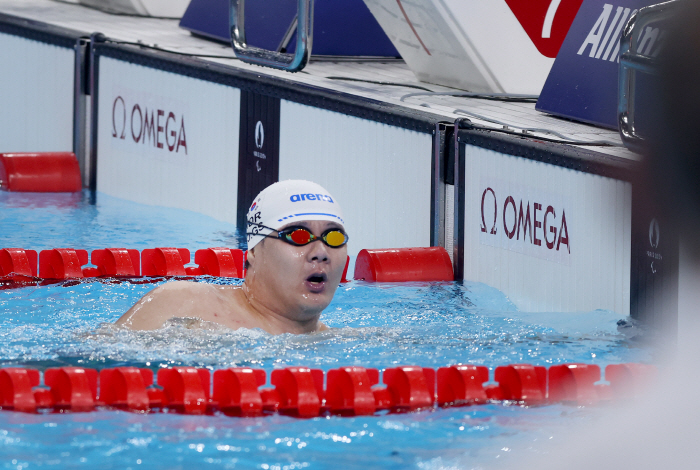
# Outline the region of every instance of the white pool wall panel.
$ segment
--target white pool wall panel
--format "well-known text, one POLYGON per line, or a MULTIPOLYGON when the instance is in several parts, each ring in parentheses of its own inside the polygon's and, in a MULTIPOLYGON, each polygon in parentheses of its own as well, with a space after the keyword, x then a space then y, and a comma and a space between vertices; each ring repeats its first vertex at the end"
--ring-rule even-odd
POLYGON ((178 208, 197 212, 235 224, 237 203, 240 103, 240 90, 211 82, 159 70, 101 56, 99 64, 99 95, 97 169, 97 191, 140 203, 178 208), (145 126, 142 116, 153 116, 145 126), (162 129, 158 130, 158 110, 162 129), (152 124, 155 128, 155 138, 150 130, 152 124), (181 145, 183 133, 186 146, 181 145))
POLYGON ((361 249, 430 246, 430 215, 432 135, 409 130, 322 109, 282 100, 281 109, 279 179, 306 179, 322 184, 341 204, 350 238, 349 254, 354 257, 361 249))
POLYGON ((71 49, 0 32, 0 64, 2 68, 0 72, 0 152, 26 152, 73 151, 73 109, 75 52, 71 49))
POLYGON ((471 145, 465 145, 465 184, 464 279, 486 283, 501 290, 523 311, 588 311, 598 309, 608 309, 627 316, 630 310, 631 212, 632 190, 630 183, 523 158, 503 154, 471 145), (534 238, 524 236, 527 215, 526 203, 530 206, 531 230, 536 222, 543 224, 534 233, 534 238), (522 231, 509 238, 518 224, 521 200, 523 204, 522 231), (508 197, 512 197, 517 209, 513 211, 512 203, 507 203, 505 221, 502 213, 508 197), (545 225, 544 214, 550 205, 554 212, 550 212, 545 225), (534 210, 535 202, 543 206, 535 217, 534 210), (566 227, 564 231, 562 213, 566 215, 566 227), (567 237, 558 238, 562 234, 568 234, 568 248, 565 243, 567 237), (555 243, 548 249, 547 241, 555 243), (482 199, 484 216, 482 221, 482 199))

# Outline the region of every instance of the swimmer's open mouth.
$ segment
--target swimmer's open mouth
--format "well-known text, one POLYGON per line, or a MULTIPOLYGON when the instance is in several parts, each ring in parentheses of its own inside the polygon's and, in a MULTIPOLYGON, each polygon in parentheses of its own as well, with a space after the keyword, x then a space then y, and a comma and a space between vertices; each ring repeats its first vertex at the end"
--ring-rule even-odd
POLYGON ((320 294, 324 292, 326 287, 327 275, 324 273, 314 273, 307 277, 305 283, 307 289, 311 292, 316 294, 320 294))
POLYGON ((326 281, 328 276, 324 273, 319 273, 317 274, 313 274, 307 278, 307 281, 313 283, 317 284, 318 283, 322 283, 326 281))

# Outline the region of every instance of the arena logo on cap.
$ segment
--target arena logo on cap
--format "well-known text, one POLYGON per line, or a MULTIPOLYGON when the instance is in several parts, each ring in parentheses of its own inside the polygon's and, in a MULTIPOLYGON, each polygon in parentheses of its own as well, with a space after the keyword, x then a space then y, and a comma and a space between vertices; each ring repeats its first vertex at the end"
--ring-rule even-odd
POLYGON ((290 202, 298 202, 306 200, 311 201, 323 201, 327 202, 334 203, 333 199, 329 195, 315 194, 307 193, 305 194, 297 194, 290 197, 290 202))

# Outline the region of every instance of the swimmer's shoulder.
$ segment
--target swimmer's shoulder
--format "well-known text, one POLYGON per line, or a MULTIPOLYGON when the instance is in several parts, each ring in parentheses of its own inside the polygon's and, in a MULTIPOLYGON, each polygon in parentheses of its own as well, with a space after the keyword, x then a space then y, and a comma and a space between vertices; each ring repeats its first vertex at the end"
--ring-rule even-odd
POLYGON ((235 286, 220 286, 204 283, 185 281, 171 281, 151 290, 115 323, 136 330, 151 330, 161 328, 168 319, 179 317, 193 317, 200 318, 209 311, 220 305, 225 304, 234 291, 239 289, 235 286))

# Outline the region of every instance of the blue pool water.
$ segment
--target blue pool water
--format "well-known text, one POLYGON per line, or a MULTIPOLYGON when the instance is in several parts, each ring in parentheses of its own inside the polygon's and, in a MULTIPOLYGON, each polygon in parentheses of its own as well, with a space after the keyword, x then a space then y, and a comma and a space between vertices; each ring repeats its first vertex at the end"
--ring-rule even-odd
MULTIPOLYGON (((214 369, 233 366, 251 366, 271 370, 291 364, 329 369, 348 364, 382 368, 403 364, 438 367, 460 362, 495 366, 512 363, 553 364, 571 362, 605 364, 650 360, 650 352, 630 342, 616 330, 620 315, 607 311, 556 314, 519 312, 501 292, 479 283, 399 284, 373 285, 355 281, 343 285, 321 319, 333 329, 318 334, 271 336, 259 330, 192 330, 176 320, 157 332, 130 332, 110 324, 156 284, 91 281, 0 290, 0 365, 23 365, 41 369, 68 364, 99 368, 132 365, 156 369, 173 365, 192 365, 214 369)), ((281 416, 242 419, 219 416, 143 415, 117 411, 37 415, 0 411, 0 464, 7 468, 251 468, 274 469, 321 468, 507 468, 527 456, 543 454, 576 424, 598 419, 606 409, 558 405, 528 407, 493 405, 352 418, 328 417, 302 420, 281 416)), ((13 194, 0 192, 0 247, 46 248, 65 247, 92 249, 116 246, 141 249, 158 246, 188 247, 191 251, 212 246, 237 246, 244 241, 234 226, 186 211, 139 205, 100 194, 64 195, 13 194)), ((235 280, 204 278, 197 282, 239 283, 235 280)))

